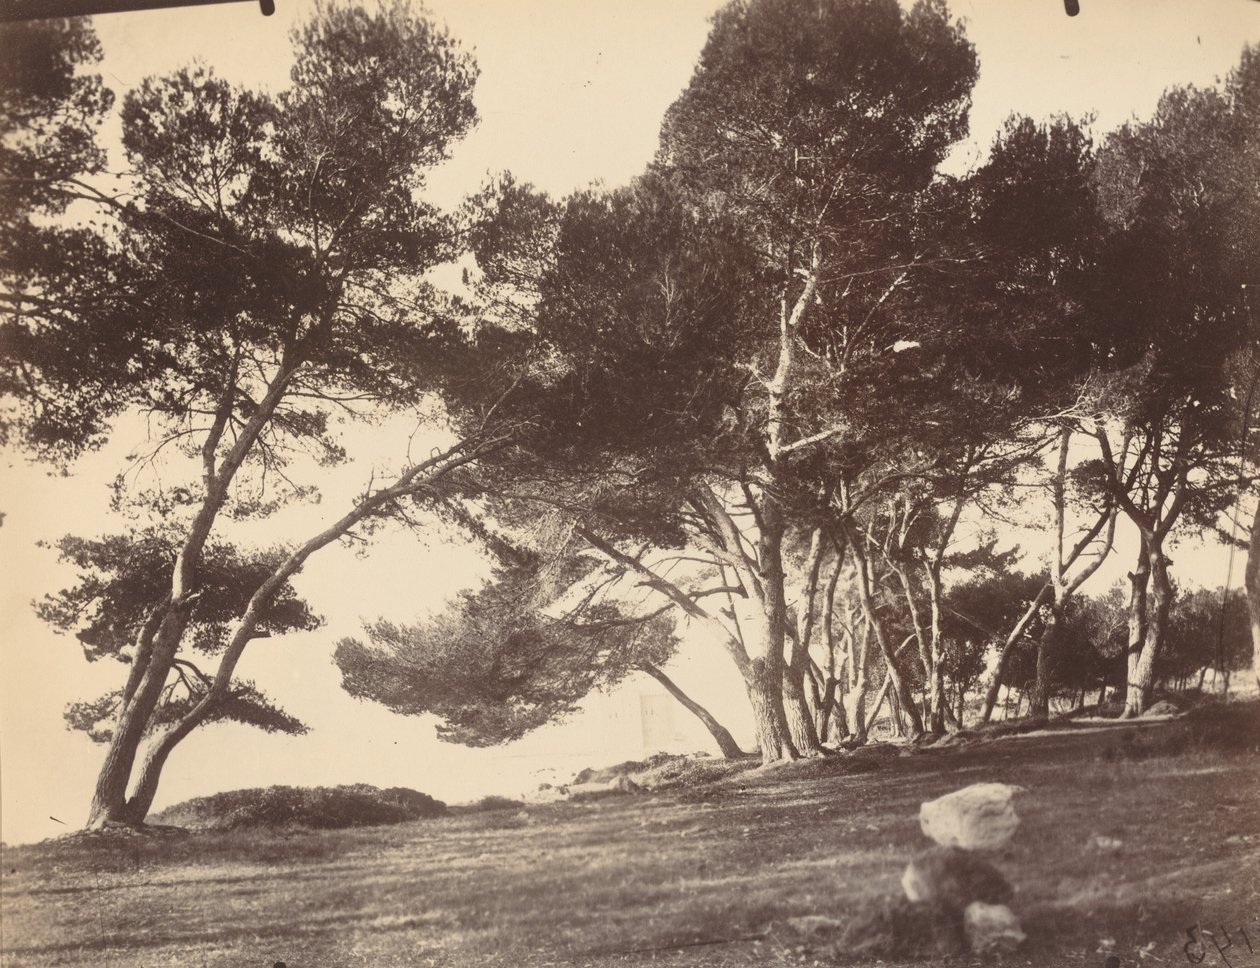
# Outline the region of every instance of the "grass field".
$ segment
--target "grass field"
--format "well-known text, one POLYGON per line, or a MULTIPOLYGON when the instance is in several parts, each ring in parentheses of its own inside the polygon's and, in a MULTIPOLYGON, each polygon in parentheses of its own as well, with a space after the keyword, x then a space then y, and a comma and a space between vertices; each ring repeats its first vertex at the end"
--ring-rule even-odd
MULTIPOLYGON (((979 780, 1018 783, 1030 790, 1016 801, 1023 821, 1011 845, 993 860, 1014 883, 1028 941, 1006 964, 1102 967, 1110 953, 1132 965, 1260 965, 1260 737, 1237 737, 1260 724, 1255 705, 1224 728, 1201 730, 1182 721, 1079 727, 903 756, 868 752, 733 774, 715 783, 675 790, 459 815, 395 826, 331 831, 254 831, 81 838, 3 851, 2 940, 5 966, 273 966, 335 968, 342 966, 745 965, 874 962, 880 952, 856 953, 834 943, 821 946, 785 927, 788 918, 820 914, 843 921, 896 895, 907 857, 927 844, 916 823, 919 802, 979 780), (1188 948, 1188 926, 1214 932, 1205 942, 1188 948), (1120 841, 1100 850, 1094 834, 1120 841)), ((921 962, 912 951, 884 963, 921 962)))

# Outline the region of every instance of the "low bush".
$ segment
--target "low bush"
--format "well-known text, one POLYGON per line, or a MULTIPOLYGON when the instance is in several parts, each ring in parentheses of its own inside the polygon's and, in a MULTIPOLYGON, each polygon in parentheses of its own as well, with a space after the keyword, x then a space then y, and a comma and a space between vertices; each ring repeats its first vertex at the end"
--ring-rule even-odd
POLYGON ((478 800, 471 803, 457 805, 452 807, 452 812, 459 813, 481 813, 515 809, 520 810, 525 806, 522 801, 507 797, 496 795, 487 795, 478 800))
POLYGON ((169 807, 152 817, 152 823, 211 829, 290 826, 324 829, 390 824, 440 816, 447 812, 445 804, 421 792, 401 787, 382 790, 366 783, 346 786, 306 788, 279 786, 231 791, 194 799, 169 807))

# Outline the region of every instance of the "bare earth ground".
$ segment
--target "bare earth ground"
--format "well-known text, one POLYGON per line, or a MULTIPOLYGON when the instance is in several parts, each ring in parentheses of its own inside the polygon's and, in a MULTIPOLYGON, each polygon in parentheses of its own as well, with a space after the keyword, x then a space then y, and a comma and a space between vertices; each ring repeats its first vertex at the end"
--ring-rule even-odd
MULTIPOLYGON (((1063 730, 901 756, 874 751, 733 774, 721 782, 668 792, 618 796, 458 816, 395 826, 336 831, 238 832, 70 840, 4 850, 0 937, 4 966, 270 966, 281 960, 290 968, 358 966, 728 965, 874 963, 878 953, 818 947, 782 928, 788 918, 819 914, 843 920, 896 894, 907 857, 928 844, 916 822, 919 802, 981 780, 1019 783, 1030 790, 1016 801, 1023 821, 1011 846, 993 860, 1015 885, 1028 942, 1004 964, 1101 967, 1112 953, 1123 965, 1260 966, 1260 765, 1255 742, 1207 742, 1176 721, 1063 730), (1195 925, 1203 944, 1191 944, 1185 931, 1195 925), (1094 834, 1120 841, 1100 850, 1094 834)), ((948 964, 982 964, 982 958, 958 957, 948 964)))

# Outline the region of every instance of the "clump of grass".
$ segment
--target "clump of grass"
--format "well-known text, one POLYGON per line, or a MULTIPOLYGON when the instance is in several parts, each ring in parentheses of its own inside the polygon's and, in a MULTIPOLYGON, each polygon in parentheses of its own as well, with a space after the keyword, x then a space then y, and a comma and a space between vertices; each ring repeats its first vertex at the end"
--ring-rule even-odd
POLYGON ((1188 711, 1178 724, 1179 746, 1194 749, 1211 749, 1228 753, 1260 753, 1260 702, 1204 701, 1188 711))
POLYGON ((397 823, 440 816, 446 813, 445 804, 421 792, 401 787, 382 790, 366 783, 346 786, 306 788, 279 786, 230 791, 190 800, 165 809, 152 818, 154 823, 220 830, 259 827, 302 827, 314 829, 329 829, 397 823))

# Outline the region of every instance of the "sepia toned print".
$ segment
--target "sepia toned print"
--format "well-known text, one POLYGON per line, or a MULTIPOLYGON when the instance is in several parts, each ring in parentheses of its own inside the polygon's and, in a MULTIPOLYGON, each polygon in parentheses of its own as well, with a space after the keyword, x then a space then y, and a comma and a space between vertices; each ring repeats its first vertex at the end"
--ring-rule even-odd
POLYGON ((889 964, 1260 964, 1260 694, 1260 517, 1255 496, 1256 347, 1260 254, 1260 4, 971 0, 747 0, 641 4, 279 0, 50 18, 0 8, 0 307, 4 684, 0 697, 4 964, 338 965, 889 964))

